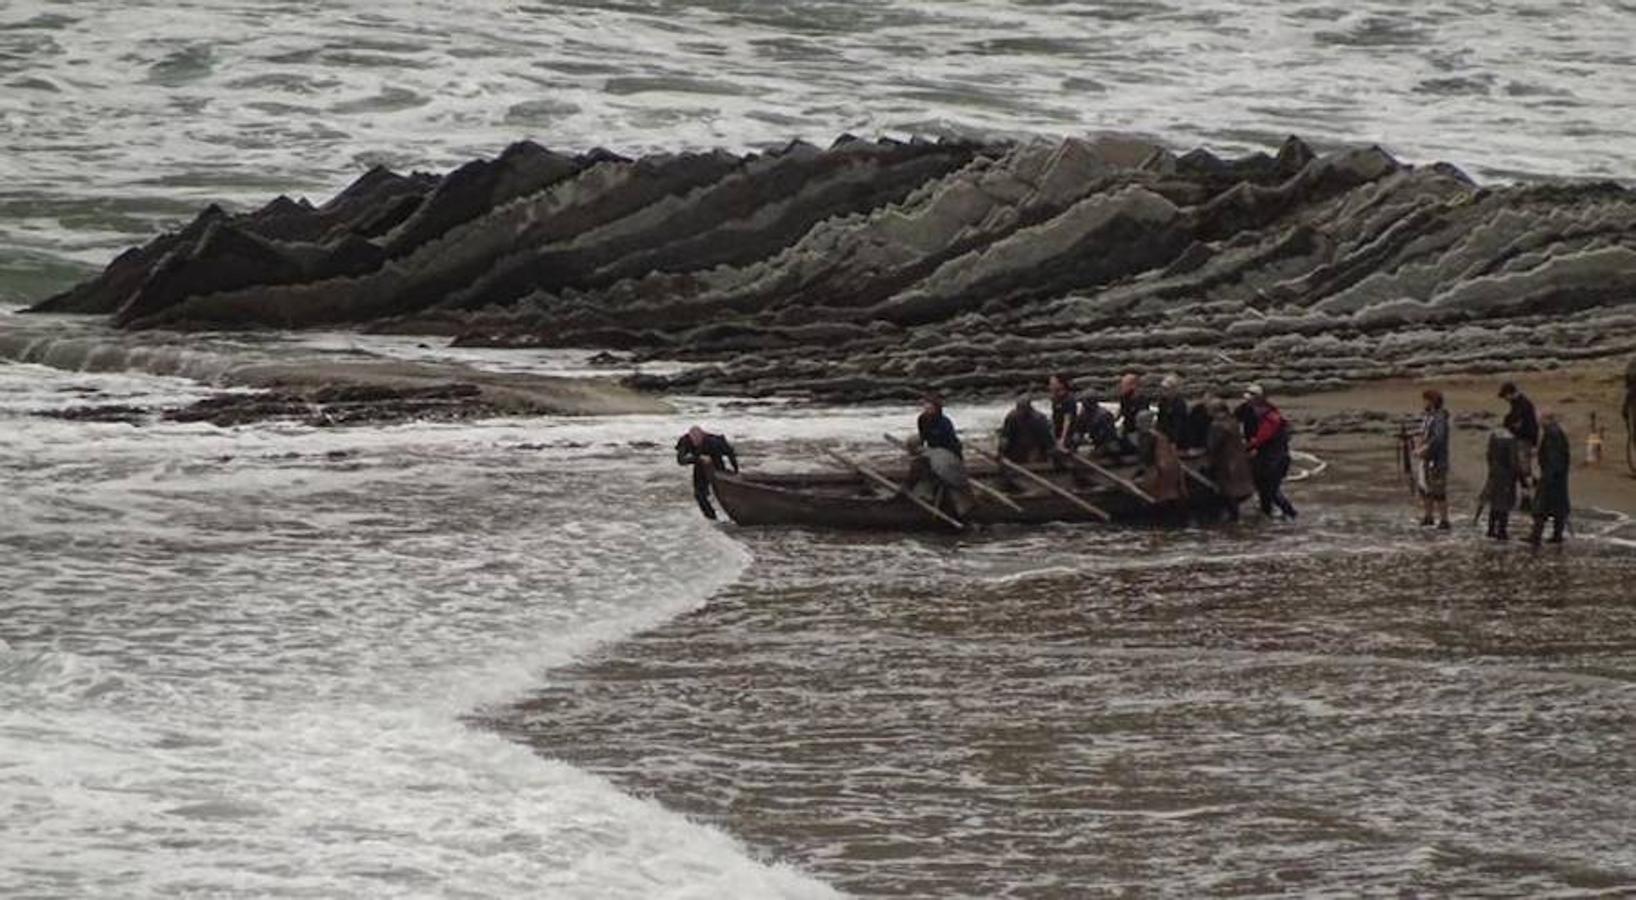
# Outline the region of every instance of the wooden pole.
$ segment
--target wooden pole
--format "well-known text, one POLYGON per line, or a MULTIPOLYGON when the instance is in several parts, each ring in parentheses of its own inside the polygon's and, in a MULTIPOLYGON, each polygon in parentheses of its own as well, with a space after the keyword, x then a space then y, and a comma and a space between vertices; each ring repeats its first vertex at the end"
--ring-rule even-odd
POLYGON ((1157 502, 1154 497, 1129 480, 1122 477, 1102 466, 1080 455, 1076 452, 1069 451, 1067 455, 1070 460, 1089 469, 1116 486, 1149 504, 1157 502))
POLYGON ((1111 516, 1105 511, 1022 466, 977 449, 978 454, 1001 467, 1020 475, 1075 504, 1079 507, 1104 521, 1111 521, 1111 516))
POLYGON ((965 530, 965 524, 915 495, 910 491, 863 464, 846 456, 835 450, 826 447, 825 452, 839 462, 851 468, 868 479, 889 490, 895 495, 901 495, 935 518, 958 530, 965 530))
MULTIPOLYGON (((1019 513, 1023 512, 1023 508, 1013 500, 1001 492, 978 481, 974 478, 970 478, 969 483, 974 490, 1019 513)), ((885 440, 900 449, 907 450, 903 443, 891 434, 882 434, 885 440)))
POLYGON ((1220 495, 1221 491, 1218 485, 1208 477, 1186 465, 1178 459, 1178 464, 1186 475, 1213 492, 1220 495))

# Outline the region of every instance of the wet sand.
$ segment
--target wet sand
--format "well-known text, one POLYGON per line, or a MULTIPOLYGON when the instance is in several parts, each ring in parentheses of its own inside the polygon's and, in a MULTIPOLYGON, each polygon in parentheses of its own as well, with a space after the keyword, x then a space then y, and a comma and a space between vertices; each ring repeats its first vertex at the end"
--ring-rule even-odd
POLYGON ((1397 460, 1397 422, 1417 423, 1422 407, 1421 391, 1433 387, 1441 390, 1458 426, 1452 445, 1451 516, 1465 509, 1468 520, 1485 478, 1486 431, 1500 423, 1508 406, 1496 396, 1499 385, 1510 380, 1534 401, 1539 411, 1554 410, 1569 438, 1575 460, 1569 483, 1575 505, 1615 510, 1636 517, 1636 480, 1625 459, 1625 425, 1620 413, 1624 395, 1624 358, 1610 358, 1545 372, 1517 371, 1424 380, 1393 380, 1367 383, 1340 391, 1294 397, 1283 404, 1298 428, 1297 447, 1330 456, 1354 457, 1380 467, 1382 476, 1404 481, 1397 460), (1593 415, 1605 434, 1602 463, 1594 466, 1586 462, 1586 441, 1593 415), (1390 417, 1362 423, 1358 417, 1361 412, 1387 413, 1390 417), (1333 433, 1313 433, 1330 427, 1333 433))
MULTIPOLYGON (((1621 484, 1611 471, 1581 477, 1579 530, 1565 548, 1489 543, 1466 521, 1449 535, 1421 530, 1395 468, 1395 423, 1371 433, 1344 430, 1355 407, 1415 411, 1419 387, 1404 383, 1291 401, 1307 449, 1330 463, 1320 476, 1290 486, 1300 519, 1168 532, 1083 526, 994 531, 966 538, 723 528, 754 556, 745 576, 702 608, 552 672, 532 699, 478 716, 476 722, 740 837, 758 857, 796 865, 858 896, 993 897, 1359 895, 1523 897, 1636 890, 1636 611, 1629 598, 1636 567, 1620 517, 1621 484)), ((1456 512, 1474 496, 1476 441, 1460 432, 1456 512)), ((1545 406, 1557 404, 1575 375, 1521 380, 1545 406)), ((1457 410, 1490 389, 1476 381, 1449 392, 1457 410)))

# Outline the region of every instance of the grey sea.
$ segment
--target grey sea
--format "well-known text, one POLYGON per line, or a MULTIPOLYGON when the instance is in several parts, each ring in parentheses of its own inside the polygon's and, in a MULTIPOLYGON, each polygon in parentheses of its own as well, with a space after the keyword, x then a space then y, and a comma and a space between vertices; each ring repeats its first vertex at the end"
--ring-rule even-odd
MULTIPOLYGON (((448 0, 0 1, 0 589, 0 896, 532 897, 1626 896, 1636 892, 1636 554, 1616 518, 1590 510, 1569 550, 1540 557, 1406 532, 1400 496, 1356 460, 1307 458, 1300 523, 1164 532, 1072 528, 904 538, 719 527, 700 518, 668 447, 695 420, 729 433, 757 467, 806 468, 826 441, 865 451, 913 413, 680 396, 672 415, 315 427, 85 421, 75 409, 179 405, 214 394, 221 373, 247 360, 414 359, 514 372, 608 374, 580 352, 450 349, 411 338, 327 333, 125 334, 89 320, 17 313, 210 202, 241 210, 281 193, 326 198, 373 164, 441 171, 525 137, 561 150, 747 149, 859 136, 1140 134, 1229 154, 1267 148, 1293 132, 1319 145, 1378 143, 1410 162, 1449 161, 1486 180, 1636 179, 1636 4, 1616 2, 1116 2, 645 0, 495 4, 448 0)), ((1000 406, 955 406, 963 430, 991 431, 1000 406)))

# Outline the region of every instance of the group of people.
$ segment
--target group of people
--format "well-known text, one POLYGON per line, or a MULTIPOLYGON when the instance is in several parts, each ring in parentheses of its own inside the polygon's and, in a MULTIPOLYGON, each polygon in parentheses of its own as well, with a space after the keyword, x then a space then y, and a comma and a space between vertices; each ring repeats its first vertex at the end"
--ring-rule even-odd
MULTIPOLYGON (((1528 541, 1537 545, 1543 540, 1546 523, 1551 523, 1550 543, 1561 543, 1571 509, 1568 480, 1571 463, 1571 446, 1554 413, 1537 410, 1531 400, 1510 381, 1500 387, 1498 397, 1508 404, 1502 423, 1489 434, 1486 450, 1487 473, 1479 504, 1479 517, 1487 506, 1487 537, 1500 541, 1510 540, 1509 521, 1512 512, 1520 509, 1532 514, 1533 522, 1528 541)), ((1451 417, 1442 392, 1431 388, 1423 392, 1424 414, 1411 456, 1419 463, 1415 485, 1424 503, 1422 526, 1448 530, 1448 480, 1450 464, 1451 417)))
MULTIPOLYGON (((1114 463, 1133 459, 1139 464, 1138 477, 1167 518, 1186 517, 1191 480, 1202 482, 1217 497, 1222 514, 1236 522, 1241 502, 1255 495, 1263 515, 1293 518, 1298 514, 1281 489, 1291 467, 1290 424, 1259 384, 1248 385, 1235 409, 1220 397, 1188 403, 1177 375, 1164 376, 1155 395, 1148 395, 1137 373, 1122 376, 1110 405, 1094 394, 1080 394, 1064 374, 1050 375, 1046 387, 1050 402, 1050 416, 1034 408, 1032 396, 1021 396, 1005 417, 999 432, 1000 456, 1018 464, 1061 460, 1081 450, 1114 463), (1187 467, 1188 458, 1198 458, 1202 465, 1196 470, 1187 467)), ((920 420, 923 424, 943 416, 937 398, 928 398, 920 420)))

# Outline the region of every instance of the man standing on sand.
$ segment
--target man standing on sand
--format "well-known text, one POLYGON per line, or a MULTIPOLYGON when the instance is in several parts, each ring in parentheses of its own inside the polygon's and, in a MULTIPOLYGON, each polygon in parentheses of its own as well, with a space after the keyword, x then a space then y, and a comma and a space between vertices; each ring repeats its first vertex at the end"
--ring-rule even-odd
POLYGON ((1506 382, 1500 387, 1498 396, 1509 403, 1509 407, 1502 424, 1517 440, 1521 463, 1517 471, 1525 503, 1531 488, 1531 478, 1535 451, 1539 441, 1539 425, 1534 404, 1513 382, 1506 382))
POLYGON ((1571 463, 1571 445, 1553 413, 1546 411, 1541 416, 1542 429, 1538 455, 1540 476, 1537 493, 1534 499, 1534 524, 1529 540, 1536 546, 1540 543, 1546 519, 1554 520, 1550 543, 1561 543, 1570 511, 1569 488, 1569 474, 1571 463))
POLYGON ((1500 541, 1509 541, 1508 524, 1510 514, 1517 504, 1517 486, 1524 476, 1520 475, 1523 450, 1522 443, 1510 429, 1502 426, 1491 433, 1487 444, 1487 480, 1483 491, 1488 507, 1487 537, 1500 541))
POLYGON ((1294 519, 1298 513, 1282 491, 1281 486, 1291 467, 1290 446, 1290 428, 1281 411, 1268 400, 1260 384, 1250 384, 1245 392, 1244 399, 1254 417, 1257 428, 1245 446, 1252 459, 1252 472, 1262 514, 1270 518, 1275 506, 1288 518, 1294 519))
POLYGON ((1450 454, 1450 419, 1442 393, 1434 388, 1422 392, 1425 403, 1416 456, 1421 462, 1424 477, 1421 491, 1424 507, 1422 526, 1435 526, 1440 530, 1449 530, 1447 488, 1450 454))
POLYGON ((711 470, 725 471, 730 463, 732 471, 736 474, 740 470, 735 451, 724 436, 707 432, 695 425, 679 439, 676 445, 676 456, 678 465, 692 465, 695 497, 704 516, 713 520, 718 517, 710 502, 711 470))

